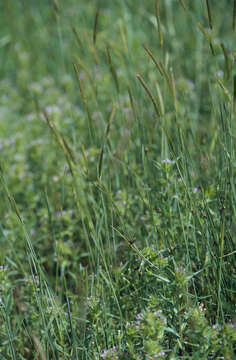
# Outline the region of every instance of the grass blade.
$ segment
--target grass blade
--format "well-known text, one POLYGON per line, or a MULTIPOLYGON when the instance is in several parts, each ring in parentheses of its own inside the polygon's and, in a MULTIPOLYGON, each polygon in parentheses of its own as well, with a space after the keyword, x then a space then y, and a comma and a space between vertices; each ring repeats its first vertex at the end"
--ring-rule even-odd
POLYGON ((109 135, 110 129, 110 127, 116 112, 116 110, 115 106, 113 106, 112 111, 109 118, 106 129, 105 133, 104 142, 100 153, 98 169, 98 175, 99 179, 101 178, 102 170, 103 159, 104 151, 104 147, 107 141, 109 135))
POLYGON ((236 117, 236 75, 234 75, 234 81, 233 96, 233 102, 234 114, 236 117))
POLYGON ((225 60, 225 66, 226 78, 229 79, 230 75, 230 62, 228 53, 225 47, 223 42, 222 41, 221 46, 224 56, 225 60))
POLYGON ((90 138, 93 139, 93 133, 92 120, 89 108, 87 102, 84 92, 83 86, 82 83, 80 76, 79 70, 77 65, 74 63, 73 65, 76 76, 78 83, 81 96, 81 98, 82 102, 87 114, 89 123, 89 128, 90 138))
POLYGON ((236 0, 234 0, 233 13, 233 30, 235 30, 235 26, 236 12, 236 0))
POLYGON ((119 83, 117 75, 116 70, 112 62, 110 51, 110 49, 108 45, 106 48, 107 59, 109 68, 112 76, 115 83, 116 88, 118 93, 119 93, 120 89, 119 88, 119 83))

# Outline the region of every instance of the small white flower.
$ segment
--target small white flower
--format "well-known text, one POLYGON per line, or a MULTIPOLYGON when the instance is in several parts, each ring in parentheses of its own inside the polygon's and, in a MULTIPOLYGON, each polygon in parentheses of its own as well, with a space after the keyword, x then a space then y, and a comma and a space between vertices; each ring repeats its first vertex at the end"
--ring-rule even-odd
POLYGON ((216 73, 217 77, 223 78, 222 77, 224 76, 224 72, 221 70, 220 70, 216 73))
POLYGON ((164 160, 163 158, 162 163, 170 163, 170 164, 174 162, 167 158, 165 159, 164 160))

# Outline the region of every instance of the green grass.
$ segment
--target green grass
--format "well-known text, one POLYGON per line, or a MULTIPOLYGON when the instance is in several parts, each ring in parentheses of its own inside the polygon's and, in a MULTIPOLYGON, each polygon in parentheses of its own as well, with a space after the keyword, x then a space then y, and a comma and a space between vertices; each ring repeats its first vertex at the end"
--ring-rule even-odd
POLYGON ((235 1, 148 1, 134 0, 104 1, 46 0, 35 2, 5 0, 0 3, 0 161, 1 195, 0 216, 0 359, 58 359, 119 359, 130 360, 167 359, 234 359, 236 350, 235 312, 236 292, 236 182, 235 133, 236 109, 235 36, 234 23, 235 1))

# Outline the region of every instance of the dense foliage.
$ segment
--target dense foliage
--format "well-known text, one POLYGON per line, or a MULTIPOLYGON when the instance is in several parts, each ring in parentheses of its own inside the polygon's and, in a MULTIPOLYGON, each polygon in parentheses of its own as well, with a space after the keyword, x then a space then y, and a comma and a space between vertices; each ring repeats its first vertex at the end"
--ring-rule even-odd
POLYGON ((13 1, 5 0, 0 3, 0 176, 1 180, 0 227, 0 359, 87 359, 123 359, 127 360, 172 359, 231 359, 235 358, 236 330, 235 304, 236 300, 236 179, 235 137, 236 97, 235 1, 211 1, 163 0, 155 1, 127 0, 111 1, 105 0, 79 1, 73 0, 13 1))

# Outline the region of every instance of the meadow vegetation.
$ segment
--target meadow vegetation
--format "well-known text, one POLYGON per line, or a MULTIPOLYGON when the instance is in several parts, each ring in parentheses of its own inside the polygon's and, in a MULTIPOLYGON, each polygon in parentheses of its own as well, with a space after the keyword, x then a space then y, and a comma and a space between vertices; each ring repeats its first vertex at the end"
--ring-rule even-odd
POLYGON ((0 197, 0 360, 59 360, 66 359, 79 360, 234 359, 236 351, 236 256, 236 160, 235 156, 236 132, 236 72, 235 23, 236 1, 138 0, 95 0, 87 1, 65 0, 16 1, 2 0, 0 4, 0 197))

